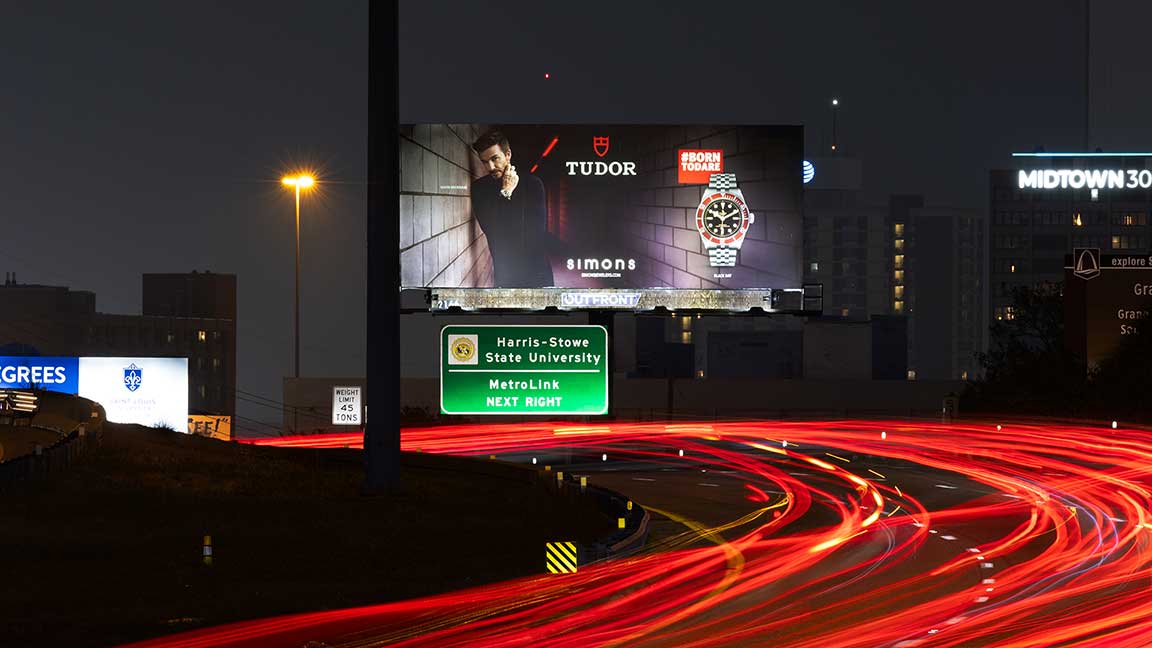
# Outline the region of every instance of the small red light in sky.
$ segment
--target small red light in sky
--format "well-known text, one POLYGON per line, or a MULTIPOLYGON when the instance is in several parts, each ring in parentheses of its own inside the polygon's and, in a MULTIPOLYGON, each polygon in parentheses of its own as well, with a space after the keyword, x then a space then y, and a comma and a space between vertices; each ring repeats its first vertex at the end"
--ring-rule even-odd
POLYGON ((545 79, 550 79, 550 73, 545 73, 544 76, 545 79))

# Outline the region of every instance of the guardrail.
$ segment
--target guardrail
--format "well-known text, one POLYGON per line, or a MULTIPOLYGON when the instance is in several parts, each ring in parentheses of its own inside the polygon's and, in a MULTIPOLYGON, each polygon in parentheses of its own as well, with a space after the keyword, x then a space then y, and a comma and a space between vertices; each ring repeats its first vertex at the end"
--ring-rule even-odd
MULTIPOLYGON (((37 448, 34 452, 0 464, 0 492, 11 491, 31 482, 68 469, 91 451, 101 445, 102 437, 100 430, 88 430, 84 424, 80 424, 74 430, 52 445, 46 448, 37 448)), ((58 429, 45 426, 34 426, 59 432, 58 429)))
MULTIPOLYGON (((548 479, 562 495, 566 495, 571 501, 590 500, 595 508, 615 519, 624 519, 624 526, 605 536, 598 538, 593 544, 578 546, 580 565, 629 555, 642 549, 646 542, 649 531, 650 513, 624 495, 605 488, 592 485, 581 486, 578 476, 571 474, 565 474, 562 480, 548 479)), ((555 474, 550 472, 540 472, 540 476, 555 474)))

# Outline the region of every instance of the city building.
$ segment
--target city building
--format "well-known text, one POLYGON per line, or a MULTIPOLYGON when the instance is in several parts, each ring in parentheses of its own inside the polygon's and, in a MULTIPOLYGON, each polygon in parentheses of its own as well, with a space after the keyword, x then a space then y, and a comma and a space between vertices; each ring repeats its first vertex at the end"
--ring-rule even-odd
POLYGON ((1111 156, 1101 153, 1079 157, 1074 154, 1051 154, 1040 152, 1014 158, 1014 168, 990 171, 990 279, 988 297, 991 309, 989 322, 1013 318, 1012 290, 1018 287, 1034 287, 1044 284, 1063 284, 1066 258, 1076 248, 1096 248, 1103 254, 1147 255, 1152 247, 1148 215, 1152 207, 1152 159, 1141 156, 1111 156), (1090 187, 1099 179, 1104 186, 1090 187))
MULTIPOLYGON (((984 326, 986 237, 984 217, 976 210, 928 206, 922 195, 873 195, 864 190, 862 163, 846 157, 812 159, 815 172, 812 181, 805 187, 804 282, 824 284, 824 314, 863 322, 878 317, 906 317, 907 379, 952 380, 974 378, 977 367, 976 354, 986 348, 986 331, 984 326)), ((890 375, 891 366, 878 373, 890 375)))
POLYGON ((61 287, 17 283, 15 273, 9 273, 0 289, 0 348, 48 356, 110 356, 187 357, 189 361, 189 413, 235 417, 236 385, 236 275, 193 272, 182 274, 143 274, 143 306, 141 315, 110 314, 96 312, 94 293, 61 287))
MULTIPOLYGON (((915 378, 939 380, 976 378, 980 368, 977 354, 987 347, 987 328, 985 324, 986 220, 979 209, 922 208, 911 208, 907 227, 912 237, 906 251, 908 282, 904 290, 912 311, 909 318, 909 367, 916 372, 915 378)), ((895 298, 899 298, 902 288, 898 283, 893 289, 895 298)))

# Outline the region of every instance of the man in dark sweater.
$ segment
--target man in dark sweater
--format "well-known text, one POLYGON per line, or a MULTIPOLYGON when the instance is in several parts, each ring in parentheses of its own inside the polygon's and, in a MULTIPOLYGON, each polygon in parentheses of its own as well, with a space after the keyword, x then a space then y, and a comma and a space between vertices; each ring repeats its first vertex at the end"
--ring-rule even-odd
POLYGON ((544 186, 540 179, 530 174, 519 175, 511 163, 512 155, 508 140, 501 132, 493 130, 483 134, 472 146, 489 174, 473 181, 471 187, 472 212, 486 236, 494 268, 494 286, 499 287, 545 287, 553 285, 553 274, 547 254, 547 215, 544 186))

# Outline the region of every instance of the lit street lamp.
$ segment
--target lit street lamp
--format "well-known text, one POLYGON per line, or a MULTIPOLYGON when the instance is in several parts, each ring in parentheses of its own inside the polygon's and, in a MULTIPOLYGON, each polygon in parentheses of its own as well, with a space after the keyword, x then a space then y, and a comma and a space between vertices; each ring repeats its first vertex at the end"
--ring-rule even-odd
POLYGON ((837 149, 837 108, 839 104, 838 98, 833 98, 831 104, 832 102, 832 142, 831 149, 834 153, 837 149))
MULTIPOLYGON (((294 328, 295 332, 294 377, 298 379, 300 375, 300 200, 301 190, 311 188, 315 183, 313 176, 306 174, 295 176, 285 176, 282 180, 283 185, 293 187, 295 191, 296 241, 295 266, 295 309, 294 328)), ((298 416, 297 409, 294 405, 294 433, 298 433, 298 416)))

